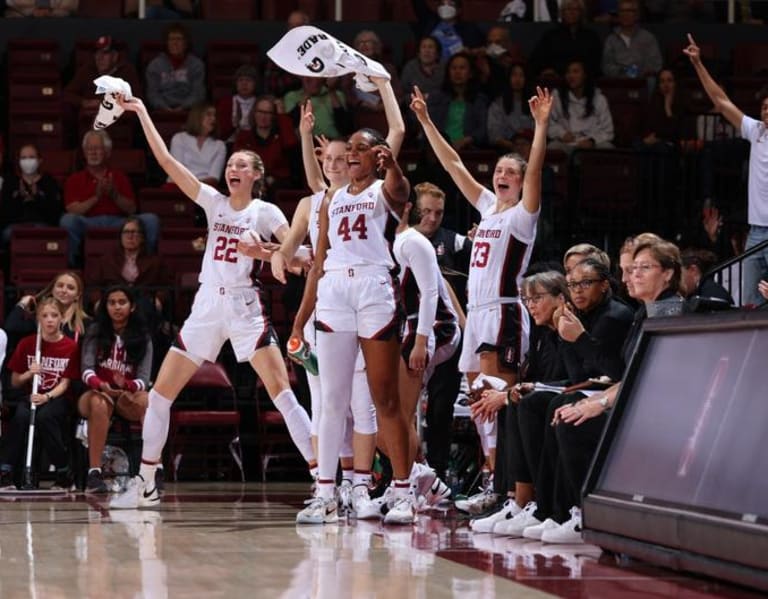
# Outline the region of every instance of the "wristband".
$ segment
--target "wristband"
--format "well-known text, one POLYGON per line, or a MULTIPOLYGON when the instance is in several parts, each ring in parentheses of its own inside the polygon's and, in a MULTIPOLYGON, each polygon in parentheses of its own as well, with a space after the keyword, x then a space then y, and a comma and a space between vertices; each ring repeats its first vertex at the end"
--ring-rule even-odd
POLYGON ((511 401, 512 401, 511 398, 512 388, 508 388, 506 392, 506 405, 510 405, 511 401))

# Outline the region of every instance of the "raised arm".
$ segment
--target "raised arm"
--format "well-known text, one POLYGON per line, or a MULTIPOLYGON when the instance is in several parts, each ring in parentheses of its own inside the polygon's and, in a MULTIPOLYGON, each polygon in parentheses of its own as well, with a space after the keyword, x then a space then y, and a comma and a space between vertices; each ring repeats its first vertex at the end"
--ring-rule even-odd
POLYGON ((410 184, 407 178, 405 177, 390 148, 381 145, 376 148, 378 164, 378 168, 386 170, 382 188, 385 196, 391 208, 395 210, 398 214, 402 213, 409 198, 410 192, 410 184))
POLYGON ((405 126, 401 111, 396 97, 392 88, 391 81, 383 78, 373 77, 370 79, 377 85, 381 98, 387 122, 388 128, 386 139, 394 157, 397 158, 402 145, 405 134, 405 126))
POLYGON ((308 273, 302 300, 299 308, 295 317, 291 335, 303 339, 303 331, 315 308, 317 297, 318 282, 324 271, 324 264, 329 246, 328 230, 329 228, 328 207, 331 199, 327 195, 321 204, 319 216, 319 224, 318 247, 315 249, 316 253, 314 262, 308 273))
POLYGON ((705 91, 715 107, 737 131, 741 131, 741 126, 744 114, 739 108, 734 105, 725 92, 713 79, 704 65, 701 60, 700 51, 691 34, 688 34, 689 45, 682 50, 689 58, 705 91))
POLYGON ((311 199, 308 195, 300 201, 294 213, 290 228, 285 236, 281 241, 280 249, 272 256, 271 263, 272 275, 279 281, 284 284, 286 283, 285 271, 287 270, 300 245, 307 235, 309 224, 309 218, 311 206, 311 199))
POLYGON ((316 154, 313 139, 313 134, 315 123, 315 119, 311 103, 311 100, 307 99, 306 102, 300 105, 300 116, 299 127, 303 165, 307 184, 310 189, 313 193, 327 189, 328 186, 323 175, 321 167, 316 154))
POLYGON ((129 100, 119 98, 119 104, 127 111, 135 112, 138 117, 149 146, 157 162, 176 185, 192 200, 196 200, 199 194, 201 183, 187 168, 172 156, 162 138, 153 123, 143 102, 135 97, 129 100))
POLYGON ((547 136, 547 130, 552 103, 552 97, 548 89, 536 87, 536 95, 528 100, 531 114, 535 123, 534 137, 532 143, 528 164, 522 186, 522 202, 525 209, 530 213, 534 213, 539 210, 541 203, 541 175, 545 157, 547 136))
POLYGON ((426 136, 440 163, 449 174, 461 193, 474 207, 485 187, 476 181, 465 167, 458 154, 443 137, 432 121, 428 113, 426 102, 418 87, 414 86, 414 92, 412 93, 410 106, 423 128, 426 136))

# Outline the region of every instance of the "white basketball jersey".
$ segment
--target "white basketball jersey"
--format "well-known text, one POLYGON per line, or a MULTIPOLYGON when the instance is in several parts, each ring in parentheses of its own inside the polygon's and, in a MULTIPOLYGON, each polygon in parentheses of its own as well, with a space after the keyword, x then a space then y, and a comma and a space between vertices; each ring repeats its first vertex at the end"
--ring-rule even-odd
POLYGON ((343 187, 334 194, 329 206, 329 234, 330 246, 325 265, 325 270, 344 269, 354 266, 381 266, 391 270, 395 265, 390 252, 389 228, 398 220, 388 205, 382 191, 383 180, 377 180, 358 195, 349 194, 347 185, 343 187))
POLYGON ((436 322, 453 322, 457 317, 438 264, 435 249, 427 238, 414 228, 409 228, 396 236, 393 248, 393 253, 400 268, 399 276, 401 305, 407 317, 411 318, 414 314, 418 314, 418 326, 417 333, 428 336, 436 322))
POLYGON ((322 203, 326 193, 326 191, 320 191, 311 195, 310 200, 310 211, 308 219, 308 233, 312 250, 316 254, 319 235, 319 215, 322 203))
POLYGON ((237 252, 237 244, 242 234, 249 230, 256 232, 262 240, 269 241, 274 233, 280 226, 288 224, 285 216, 276 206, 256 198, 245 208, 238 211, 232 208, 227 197, 208 185, 202 184, 196 201, 205 211, 208 224, 208 236, 199 280, 201 284, 227 288, 250 287, 256 284, 255 274, 262 263, 237 252))
POLYGON ((491 192, 485 189, 479 196, 476 207, 482 216, 473 241, 468 284, 468 305, 471 307, 498 301, 504 298, 517 298, 523 274, 527 268, 536 234, 536 224, 540 213, 531 214, 524 207, 521 202, 510 208, 497 213, 497 197, 491 192))

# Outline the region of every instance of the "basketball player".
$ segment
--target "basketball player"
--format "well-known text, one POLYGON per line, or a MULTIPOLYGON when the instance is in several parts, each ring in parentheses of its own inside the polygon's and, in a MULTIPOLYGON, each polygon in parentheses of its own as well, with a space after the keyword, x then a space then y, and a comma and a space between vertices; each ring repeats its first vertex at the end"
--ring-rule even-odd
POLYGON ((208 224, 208 236, 199 280, 200 284, 190 315, 183 325, 176 344, 166 355, 148 399, 148 406, 143 426, 143 444, 141 469, 124 493, 113 498, 109 507, 130 509, 158 504, 160 499, 154 484, 154 473, 167 437, 172 403, 204 360, 215 361, 225 340, 230 340, 238 360, 250 362, 285 421, 292 439, 311 468, 314 462, 314 454, 311 446, 309 418, 291 390, 286 369, 275 335, 265 311, 255 275, 257 263, 242 252, 248 250, 249 242, 240 239, 269 239, 273 236, 282 241, 288 231, 287 220, 276 206, 252 197, 252 191, 260 186, 264 178, 263 164, 257 154, 243 151, 234 153, 227 162, 225 174, 229 197, 202 183, 170 154, 140 99, 119 99, 121 107, 137 114, 150 147, 159 164, 184 193, 205 210, 208 224))
MULTIPOLYGON (((529 99, 529 106, 535 122, 535 132, 528 164, 517 154, 506 154, 497 161, 493 175, 493 193, 472 177, 453 148, 442 136, 430 118, 425 100, 419 89, 415 86, 410 107, 419 121, 434 152, 463 195, 482 216, 473 243, 468 283, 468 312, 459 369, 466 374, 471 384, 480 373, 504 379, 510 386, 515 383, 520 363, 527 350, 529 324, 527 312, 521 302, 518 290, 531 255, 541 203, 541 175, 546 145, 546 133, 552 101, 549 91, 537 87, 537 94, 529 99)), ((476 421, 488 467, 492 473, 495 460, 495 429, 489 430, 481 423, 476 421)))

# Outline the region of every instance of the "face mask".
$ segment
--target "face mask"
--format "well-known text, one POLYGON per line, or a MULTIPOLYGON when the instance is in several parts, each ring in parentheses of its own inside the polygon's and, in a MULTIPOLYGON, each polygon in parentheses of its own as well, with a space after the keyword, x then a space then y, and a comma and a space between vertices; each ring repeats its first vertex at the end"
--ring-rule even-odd
POLYGON ((457 12, 455 7, 450 5, 439 5, 437 9, 438 16, 443 20, 448 20, 452 19, 456 16, 456 12, 457 12))
POLYGON ((37 171, 39 164, 39 160, 36 158, 23 158, 19 160, 19 165, 21 170, 24 174, 29 175, 33 174, 37 171))

